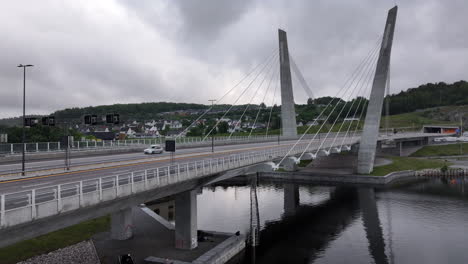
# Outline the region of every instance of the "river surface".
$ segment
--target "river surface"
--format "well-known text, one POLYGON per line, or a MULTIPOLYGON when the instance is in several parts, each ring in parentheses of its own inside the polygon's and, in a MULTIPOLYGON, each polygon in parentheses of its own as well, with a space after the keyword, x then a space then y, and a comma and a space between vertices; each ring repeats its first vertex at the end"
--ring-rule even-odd
POLYGON ((228 232, 238 231, 251 237, 251 229, 259 222, 260 230, 256 239, 258 246, 253 250, 249 240, 246 251, 231 263, 380 263, 468 263, 468 193, 468 184, 459 179, 451 180, 435 180, 383 190, 368 188, 321 186, 302 184, 279 184, 260 181, 256 187, 249 185, 231 185, 227 183, 222 186, 206 187, 198 197, 198 229, 228 232), (256 202, 254 193, 250 188, 256 190, 256 202), (258 203, 258 210, 254 209, 258 203))

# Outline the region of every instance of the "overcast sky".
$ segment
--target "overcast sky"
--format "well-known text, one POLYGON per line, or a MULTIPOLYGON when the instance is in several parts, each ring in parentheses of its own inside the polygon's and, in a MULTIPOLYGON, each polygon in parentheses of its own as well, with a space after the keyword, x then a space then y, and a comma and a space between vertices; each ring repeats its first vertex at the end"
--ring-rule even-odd
MULTIPOLYGON (((289 49, 315 96, 334 95, 347 77, 370 50, 383 31, 387 10, 395 5, 394 0, 305 0, 301 1, 281 0, 223 0, 101 0, 97 1, 27 0, 5 1, 0 10, 0 117, 19 116, 22 112, 22 73, 17 64, 35 64, 27 73, 27 114, 45 114, 62 108, 119 103, 130 103, 164 101, 206 103, 221 96, 247 73, 277 49, 277 28, 284 28, 288 34, 289 49)), ((409 0, 398 2, 399 10, 392 55, 391 86, 392 93, 429 82, 451 82, 468 78, 468 37, 466 33, 468 6, 467 0, 409 0)), ((304 103, 308 97, 295 82, 295 102, 304 103)), ((237 98, 233 95, 226 98, 226 103, 231 103, 237 98)), ((274 89, 270 89, 267 98, 272 101, 274 89)), ((241 98, 239 102, 247 102, 251 97, 241 98)), ((261 89, 255 100, 261 101, 261 89)), ((273 67, 271 73, 276 76, 273 67)))

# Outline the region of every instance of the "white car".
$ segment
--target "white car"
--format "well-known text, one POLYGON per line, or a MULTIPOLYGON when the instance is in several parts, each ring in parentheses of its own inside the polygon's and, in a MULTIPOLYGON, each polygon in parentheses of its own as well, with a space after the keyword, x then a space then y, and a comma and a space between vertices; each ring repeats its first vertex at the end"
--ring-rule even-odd
POLYGON ((163 153, 163 148, 159 145, 151 145, 150 147, 144 150, 144 154, 159 154, 163 153))

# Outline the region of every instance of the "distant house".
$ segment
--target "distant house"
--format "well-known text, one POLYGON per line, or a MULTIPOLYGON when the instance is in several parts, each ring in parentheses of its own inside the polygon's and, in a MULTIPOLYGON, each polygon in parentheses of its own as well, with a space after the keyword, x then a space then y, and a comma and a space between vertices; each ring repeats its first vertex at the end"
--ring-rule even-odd
POLYGON ((156 122, 155 120, 151 120, 153 121, 145 122, 146 127, 147 126, 153 126, 157 123, 156 122))
POLYGON ((177 129, 182 128, 182 123, 178 121, 171 121, 170 126, 171 129, 177 129))
POLYGON ((423 133, 433 133, 450 134, 454 134, 459 132, 459 126, 441 125, 424 125, 423 128, 423 133))
POLYGON ((0 143, 7 143, 8 141, 8 134, 0 134, 0 143))
POLYGON ((132 129, 130 126, 126 132, 126 133, 128 136, 132 136, 135 135, 136 132, 133 130, 132 129))
POLYGON ((160 136, 160 134, 158 128, 154 125, 155 126, 145 128, 145 134, 153 135, 156 136, 160 136))
POLYGON ((358 121, 361 119, 354 117, 348 117, 350 118, 346 118, 345 117, 344 122, 348 121, 352 121, 350 122, 354 121, 358 121))
POLYGON ((227 122, 229 124, 231 121, 231 119, 227 118, 222 118, 220 119, 216 118, 216 121, 223 122, 227 122))
POLYGON ((180 135, 181 137, 185 137, 186 135, 186 131, 185 133, 184 129, 180 128, 181 129, 173 129, 169 130, 166 134, 166 136, 171 137, 179 136, 180 135))
POLYGON ((319 125, 318 121, 314 120, 315 121, 310 121, 305 124, 308 126, 315 126, 319 125))
POLYGON ((242 131, 242 128, 239 126, 233 126, 229 128, 228 131, 229 133, 238 132, 242 131))
POLYGON ((297 127, 301 127, 304 126, 302 122, 299 122, 297 125, 297 127))
POLYGON ((155 124, 155 128, 156 127, 158 131, 162 131, 165 130, 166 127, 166 123, 164 122, 158 122, 155 124))
POLYGON ((120 131, 120 133, 123 133, 129 136, 134 136, 136 132, 135 130, 134 130, 130 127, 122 127, 120 131))

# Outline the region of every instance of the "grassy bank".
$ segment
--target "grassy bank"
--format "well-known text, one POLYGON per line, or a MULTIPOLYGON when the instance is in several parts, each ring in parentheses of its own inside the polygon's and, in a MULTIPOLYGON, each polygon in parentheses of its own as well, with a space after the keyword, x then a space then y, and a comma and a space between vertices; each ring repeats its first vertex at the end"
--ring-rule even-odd
POLYGON ((25 260, 34 256, 43 254, 86 240, 90 239, 94 234, 108 230, 110 226, 110 217, 106 216, 88 221, 69 227, 44 235, 28 240, 23 241, 0 249, 0 263, 4 263, 8 264, 12 263, 16 263, 20 261, 25 260))
POLYGON ((448 156, 463 155, 467 155, 468 153, 468 143, 464 143, 462 144, 452 144, 444 145, 430 146, 426 146, 420 149, 411 155, 413 157, 418 157, 439 156, 448 156))
POLYGON ((298 167, 307 167, 307 165, 308 165, 313 161, 311 160, 301 160, 299 164, 298 163, 298 167))
POLYGON ((412 170, 418 170, 432 168, 441 168, 446 162, 438 160, 430 159, 432 160, 425 159, 406 157, 389 157, 393 162, 391 164, 375 167, 371 175, 378 176, 383 176, 395 171, 412 170))

